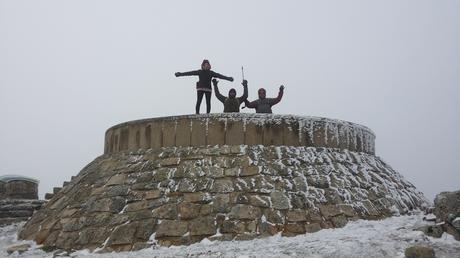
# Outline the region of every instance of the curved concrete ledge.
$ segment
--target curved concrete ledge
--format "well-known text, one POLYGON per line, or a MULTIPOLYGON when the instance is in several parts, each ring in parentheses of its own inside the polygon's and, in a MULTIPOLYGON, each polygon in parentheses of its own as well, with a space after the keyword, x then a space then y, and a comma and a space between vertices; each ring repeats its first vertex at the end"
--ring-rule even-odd
POLYGON ((116 125, 106 130, 104 153, 108 154, 123 151, 177 146, 242 145, 289 146, 307 146, 346 149, 363 153, 375 154, 375 135, 370 129, 364 126, 344 121, 324 118, 283 115, 249 114, 239 113, 237 114, 218 114, 192 115, 165 117, 137 120, 116 125))

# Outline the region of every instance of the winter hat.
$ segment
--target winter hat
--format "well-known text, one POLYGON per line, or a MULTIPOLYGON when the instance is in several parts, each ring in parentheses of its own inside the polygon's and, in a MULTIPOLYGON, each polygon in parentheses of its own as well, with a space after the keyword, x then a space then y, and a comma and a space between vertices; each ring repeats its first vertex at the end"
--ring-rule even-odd
POLYGON ((201 65, 202 68, 204 65, 205 63, 206 65, 206 63, 210 65, 210 64, 209 60, 205 59, 204 59, 201 65))

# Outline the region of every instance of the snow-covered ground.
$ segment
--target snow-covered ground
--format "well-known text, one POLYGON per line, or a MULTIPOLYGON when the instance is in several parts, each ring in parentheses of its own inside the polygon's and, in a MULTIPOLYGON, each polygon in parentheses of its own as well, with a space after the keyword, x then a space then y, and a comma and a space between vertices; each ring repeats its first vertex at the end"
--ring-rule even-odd
MULTIPOLYGON (((199 243, 188 246, 152 248, 134 252, 98 254, 90 253, 85 250, 72 253, 70 257, 86 257, 105 258, 112 257, 116 258, 127 257, 139 258, 146 257, 264 257, 360 257, 404 257, 404 248, 417 243, 423 243, 434 247, 437 257, 460 258, 460 242, 455 240, 449 235, 445 234, 439 239, 428 237, 421 232, 413 229, 430 223, 422 220, 423 215, 417 215, 394 217, 379 221, 369 221, 361 220, 349 223, 343 228, 322 230, 318 232, 294 237, 284 237, 277 235, 272 237, 247 241, 219 242, 221 241, 212 242, 206 239, 199 243)), ((31 242, 17 241, 16 234, 20 226, 18 224, 0 228, 0 257, 7 257, 6 248, 13 244, 28 243, 32 244, 31 249, 23 254, 13 253, 8 257, 53 257, 53 253, 47 253, 39 249, 31 242)))

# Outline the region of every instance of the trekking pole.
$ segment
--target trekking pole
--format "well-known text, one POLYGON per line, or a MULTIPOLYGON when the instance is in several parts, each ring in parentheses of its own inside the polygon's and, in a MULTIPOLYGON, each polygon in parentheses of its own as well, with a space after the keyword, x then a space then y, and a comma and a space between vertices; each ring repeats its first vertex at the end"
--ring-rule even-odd
MULTIPOLYGON (((242 79, 244 82, 244 69, 242 65, 241 69, 242 73, 242 79)), ((246 108, 245 104, 242 108, 242 109, 246 108)))

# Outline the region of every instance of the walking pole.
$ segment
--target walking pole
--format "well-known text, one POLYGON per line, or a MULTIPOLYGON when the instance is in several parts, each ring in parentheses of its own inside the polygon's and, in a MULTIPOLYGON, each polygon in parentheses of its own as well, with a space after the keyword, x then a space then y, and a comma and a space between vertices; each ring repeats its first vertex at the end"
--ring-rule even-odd
MULTIPOLYGON (((242 73, 242 79, 244 82, 244 69, 242 65, 241 69, 242 73)), ((246 108, 245 104, 242 108, 242 109, 246 108)))

